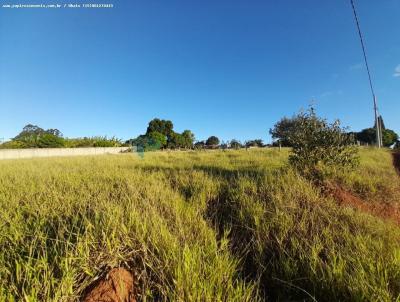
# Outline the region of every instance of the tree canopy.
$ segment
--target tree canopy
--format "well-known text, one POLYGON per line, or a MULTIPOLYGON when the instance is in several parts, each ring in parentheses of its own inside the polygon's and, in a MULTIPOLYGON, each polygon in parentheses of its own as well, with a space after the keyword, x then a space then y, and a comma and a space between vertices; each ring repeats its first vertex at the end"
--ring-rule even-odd
POLYGON ((186 148, 192 148, 195 140, 195 135, 189 130, 185 130, 182 132, 183 142, 183 147, 186 148))
MULTIPOLYGON (((374 145, 376 142, 376 129, 374 128, 366 128, 359 132, 356 132, 355 135, 356 139, 363 144, 374 145)), ((393 130, 389 129, 383 129, 382 127, 382 138, 383 146, 387 147, 391 146, 397 142, 399 138, 397 134, 393 130)))
POLYGON ((235 139, 232 139, 229 144, 232 149, 238 149, 242 148, 242 146, 241 142, 235 139))
POLYGON ((263 141, 262 139, 253 139, 255 140, 250 140, 245 142, 245 146, 248 148, 249 147, 262 147, 264 146, 263 141))
POLYGON ((56 148, 64 146, 64 141, 62 133, 57 129, 50 129, 46 130, 36 125, 29 124, 24 126, 21 132, 15 137, 11 140, 18 142, 17 144, 26 148, 56 148))
POLYGON ((284 117, 279 121, 274 125, 274 126, 269 132, 274 140, 277 140, 280 145, 284 147, 290 147, 291 145, 290 141, 290 137, 296 130, 296 128, 299 122, 299 118, 298 116, 294 116, 291 118, 284 117))
POLYGON ((164 120, 156 118, 149 122, 145 135, 140 135, 135 139, 130 139, 127 143, 139 146, 145 150, 145 151, 161 149, 165 148, 174 149, 184 148, 187 149, 193 148, 195 137, 191 130, 185 130, 181 133, 178 133, 173 130, 173 123, 168 120, 164 120))
POLYGON ((218 146, 220 142, 219 138, 215 136, 210 136, 206 141, 205 145, 206 144, 208 146, 218 146))
POLYGON ((22 128, 21 132, 10 141, 0 145, 0 148, 4 149, 8 148, 10 149, 33 148, 58 148, 63 147, 67 148, 86 147, 114 147, 121 146, 122 142, 118 139, 114 137, 110 138, 99 136, 94 137, 72 138, 64 138, 60 130, 52 128, 46 130, 36 125, 29 124, 22 128))
POLYGON ((158 118, 155 118, 149 122, 147 129, 146 134, 149 134, 153 132, 157 132, 162 134, 168 137, 173 133, 173 123, 169 120, 162 120, 158 118))

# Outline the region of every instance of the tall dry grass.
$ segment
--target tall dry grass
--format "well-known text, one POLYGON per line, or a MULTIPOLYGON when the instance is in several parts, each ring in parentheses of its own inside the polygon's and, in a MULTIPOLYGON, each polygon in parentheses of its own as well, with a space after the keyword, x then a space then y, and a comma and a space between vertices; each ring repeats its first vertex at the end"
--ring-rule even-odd
MULTIPOLYGON (((133 155, 0 161, 0 301, 78 301, 83 290, 111 267, 124 266, 136 272, 141 301, 256 301, 260 300, 377 301, 392 301, 400 298, 400 230, 394 224, 347 207, 341 207, 331 198, 325 196, 314 186, 287 167, 288 150, 255 150, 146 153, 143 159, 133 155)), ((399 188, 399 180, 392 170, 389 154, 363 149, 360 169, 352 174, 331 176, 352 190, 378 201, 380 194, 399 188), (367 180, 372 174, 375 180, 367 180)))

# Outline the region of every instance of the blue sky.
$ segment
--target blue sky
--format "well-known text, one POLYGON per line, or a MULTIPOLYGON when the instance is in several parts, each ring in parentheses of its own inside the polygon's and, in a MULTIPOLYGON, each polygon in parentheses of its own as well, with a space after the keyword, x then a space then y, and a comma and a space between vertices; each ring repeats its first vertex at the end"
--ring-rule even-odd
MULTIPOLYGON (((126 139, 145 132, 148 121, 155 117, 173 120, 176 132, 191 129, 199 140, 215 134, 225 140, 235 138, 242 140, 260 138, 270 142, 268 131, 282 116, 290 116, 313 101, 319 114, 330 119, 339 118, 343 124, 356 131, 373 125, 372 102, 358 38, 349 1, 292 0, 270 1, 221 0, 215 1, 107 0, 116 6, 112 9, 0 9, 0 137, 7 139, 16 135, 25 124, 32 123, 45 128, 58 128, 68 137, 102 135, 115 136, 126 139)), ((357 0, 356 4, 364 34, 380 111, 387 127, 400 133, 400 0, 357 0)), ((15 0, 2 0, 2 3, 17 3, 15 0)))

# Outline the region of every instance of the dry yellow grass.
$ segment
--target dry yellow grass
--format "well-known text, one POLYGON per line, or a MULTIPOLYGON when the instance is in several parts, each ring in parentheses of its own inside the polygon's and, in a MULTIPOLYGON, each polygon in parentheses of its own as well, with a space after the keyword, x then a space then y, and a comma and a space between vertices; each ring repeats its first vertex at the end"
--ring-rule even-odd
MULTIPOLYGON (((132 154, 109 156, 0 161, 0 301, 77 301, 85 288, 112 267, 123 266, 135 272, 141 301, 240 301, 314 299, 321 301, 392 301, 400 298, 400 232, 398 226, 368 214, 338 205, 332 198, 324 197, 317 188, 287 167, 287 151, 254 149, 249 151, 175 152, 146 153, 143 159, 132 154)), ((394 171, 388 151, 361 150, 361 167, 350 175, 337 175, 333 177, 353 192, 377 202, 390 191, 394 199, 399 181, 394 171)))

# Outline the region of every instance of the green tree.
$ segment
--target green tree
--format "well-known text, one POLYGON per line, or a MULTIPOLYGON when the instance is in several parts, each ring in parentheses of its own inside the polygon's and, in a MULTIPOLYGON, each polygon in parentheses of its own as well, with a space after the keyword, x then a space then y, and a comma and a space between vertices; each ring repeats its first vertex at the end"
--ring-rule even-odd
POLYGON ((24 126, 21 132, 15 137, 11 140, 20 142, 19 146, 23 146, 26 148, 44 148, 61 147, 64 145, 64 141, 62 137, 62 133, 57 129, 51 129, 45 130, 40 127, 36 125, 29 124, 24 126))
POLYGON ((195 143, 194 146, 195 149, 204 149, 205 147, 205 142, 203 141, 199 141, 195 143))
POLYGON ((232 149, 238 149, 242 148, 242 144, 240 143, 241 142, 235 139, 232 139, 229 144, 232 149))
POLYGON ((146 134, 149 134, 153 132, 158 132, 168 137, 173 133, 173 123, 169 120, 163 120, 156 118, 149 122, 147 129, 146 134))
POLYGON ((368 128, 361 130, 362 131, 356 133, 356 139, 362 143, 364 144, 368 144, 372 145, 376 143, 376 130, 373 128, 368 128))
POLYGON ((355 167, 358 163, 357 149, 354 145, 354 140, 347 134, 346 129, 340 126, 340 121, 338 120, 331 124, 324 119, 317 116, 314 109, 310 108, 308 111, 299 113, 296 117, 297 123, 297 127, 289 136, 289 142, 293 147, 292 153, 289 158, 291 165, 295 167, 300 173, 311 178, 320 178, 326 170, 326 168, 338 170, 339 169, 343 170, 355 167))
POLYGON ((35 125, 29 124, 25 126, 24 126, 21 132, 15 137, 11 140, 22 142, 26 148, 33 148, 37 147, 37 145, 38 139, 41 134, 45 133, 45 130, 35 125))
POLYGON ((256 139, 254 140, 250 140, 245 142, 246 147, 263 147, 264 145, 262 139, 256 139))
POLYGON ((56 129, 47 129, 45 132, 49 134, 51 134, 57 137, 62 137, 63 135, 60 130, 56 129))
POLYGON ((185 139, 182 134, 181 134, 173 132, 172 133, 168 138, 168 140, 167 144, 168 148, 173 149, 183 148, 185 145, 185 139))
POLYGON ((163 134, 159 132, 155 131, 147 135, 153 140, 153 142, 156 144, 160 146, 160 148, 162 148, 166 147, 167 143, 167 139, 166 135, 163 134))
POLYGON ((185 148, 189 148, 189 149, 193 147, 194 142, 195 138, 194 134, 189 130, 185 130, 182 132, 183 142, 183 147, 185 148))
MULTIPOLYGON (((376 144, 376 129, 374 128, 366 128, 356 134, 356 139, 362 143, 372 145, 376 144)), ((383 146, 388 147, 394 144, 398 140, 398 136, 393 130, 389 129, 382 129, 382 138, 383 146)))
POLYGON ((274 126, 269 132, 274 140, 277 140, 280 145, 285 147, 289 147, 291 146, 290 141, 290 135, 296 131, 297 124, 299 120, 297 116, 295 116, 291 118, 284 117, 274 125, 274 126))
POLYGON ((14 140, 20 140, 18 141, 28 140, 33 137, 35 138, 41 134, 45 133, 45 130, 36 125, 29 124, 25 126, 24 126, 21 132, 15 137, 14 136, 14 140))
POLYGON ((210 146, 214 147, 219 145, 220 141, 218 137, 214 136, 210 136, 206 141, 206 145, 209 146, 210 146))
POLYGON ((392 130, 388 129, 384 129, 383 131, 382 129, 382 138, 383 146, 387 147, 391 146, 397 142, 399 137, 397 133, 396 133, 392 130))

